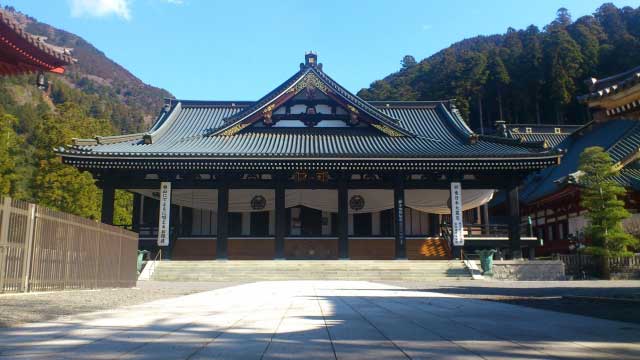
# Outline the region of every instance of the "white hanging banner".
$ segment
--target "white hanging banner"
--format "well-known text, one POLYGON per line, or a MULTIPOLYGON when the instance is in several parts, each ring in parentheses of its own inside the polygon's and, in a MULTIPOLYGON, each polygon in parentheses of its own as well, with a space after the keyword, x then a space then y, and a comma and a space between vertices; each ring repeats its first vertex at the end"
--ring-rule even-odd
MULTIPOLYGON (((229 189, 229 212, 238 212, 271 211, 275 209, 275 193, 273 189, 229 189)), ((285 204, 288 209, 300 205, 328 212, 337 212, 338 206, 338 198, 337 191, 333 189, 286 189, 285 204)), ((405 189, 405 202, 406 206, 418 211, 437 214, 451 214, 451 209, 447 202, 451 192, 446 189, 405 189)), ((377 212, 394 208, 393 190, 387 189, 349 189, 348 194, 349 201, 357 199, 363 201, 354 201, 354 204, 361 204, 363 208, 359 206, 348 206, 348 213, 362 213, 377 212)), ((176 189, 171 191, 171 204, 198 209, 217 211, 217 189, 176 189)), ((473 209, 490 201, 493 197, 494 191, 482 189, 465 189, 461 191, 462 197, 462 211, 473 209)), ((154 199, 160 199, 160 191, 149 189, 130 189, 132 191, 154 199)))
POLYGON ((464 244, 463 224, 462 207, 462 194, 461 183, 457 182, 452 182, 450 191, 451 201, 452 236, 452 241, 454 246, 463 246, 464 244))
POLYGON ((160 192, 159 197, 160 202, 159 213, 159 218, 158 225, 159 223, 158 233, 157 246, 169 246, 170 236, 170 219, 171 197, 171 182, 161 182, 160 192))

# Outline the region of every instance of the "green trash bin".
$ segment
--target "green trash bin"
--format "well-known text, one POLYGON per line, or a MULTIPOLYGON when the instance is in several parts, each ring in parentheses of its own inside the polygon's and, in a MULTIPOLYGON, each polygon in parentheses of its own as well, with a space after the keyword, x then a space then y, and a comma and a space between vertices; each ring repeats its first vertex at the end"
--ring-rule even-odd
POLYGON ((493 256, 497 251, 494 249, 484 249, 475 252, 479 255, 482 271, 483 269, 483 275, 488 276, 493 276, 492 267, 493 269, 493 256))
POLYGON ((138 250, 137 257, 137 271, 139 275, 141 273, 144 261, 144 257, 150 252, 146 250, 138 250))

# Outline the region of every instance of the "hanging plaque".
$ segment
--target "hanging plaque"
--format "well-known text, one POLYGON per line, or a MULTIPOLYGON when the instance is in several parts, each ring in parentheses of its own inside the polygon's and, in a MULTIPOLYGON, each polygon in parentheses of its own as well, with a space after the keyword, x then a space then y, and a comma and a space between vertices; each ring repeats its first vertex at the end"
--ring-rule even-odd
POLYGON ((462 207, 462 193, 461 184, 458 182, 452 182, 451 185, 450 195, 451 211, 452 235, 452 242, 454 246, 463 246, 464 244, 463 224, 462 207))
POLYGON ((159 195, 160 204, 159 211, 158 233, 157 246, 169 246, 170 234, 170 215, 171 193, 171 182, 161 182, 160 194, 159 195))

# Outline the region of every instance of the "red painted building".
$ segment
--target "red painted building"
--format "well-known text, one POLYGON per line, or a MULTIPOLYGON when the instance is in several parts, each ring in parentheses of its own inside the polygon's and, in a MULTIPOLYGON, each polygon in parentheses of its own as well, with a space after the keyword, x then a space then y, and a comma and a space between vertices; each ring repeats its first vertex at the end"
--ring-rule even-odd
POLYGON ((26 73, 45 72, 64 73, 64 67, 75 61, 70 55, 69 50, 53 46, 45 43, 43 39, 28 33, 22 28, 8 12, 0 9, 0 75, 14 75, 26 73))

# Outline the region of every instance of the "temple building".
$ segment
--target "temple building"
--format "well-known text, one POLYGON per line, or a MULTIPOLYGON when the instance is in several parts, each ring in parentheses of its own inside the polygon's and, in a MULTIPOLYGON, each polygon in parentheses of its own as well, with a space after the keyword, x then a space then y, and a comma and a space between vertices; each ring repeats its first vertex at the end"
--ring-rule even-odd
POLYGON ((14 75, 26 73, 43 72, 64 73, 64 66, 69 65, 75 61, 71 56, 68 49, 58 47, 45 43, 43 38, 35 36, 25 31, 6 10, 0 10, 0 75, 14 75))
MULTIPOLYGON (((556 126, 554 131, 545 131, 543 135, 538 130, 537 141, 543 140, 549 143, 556 142, 555 147, 566 152, 560 165, 546 169, 530 177, 521 190, 522 216, 531 216, 536 235, 544 240, 544 246, 537 248, 538 255, 545 255, 575 251, 577 246, 586 242, 583 229, 586 225, 586 210, 580 206, 581 196, 578 166, 580 154, 588 147, 599 146, 609 153, 620 173, 613 179, 628 190, 625 200, 627 209, 634 215, 622 225, 640 221, 640 110, 640 66, 629 71, 600 80, 592 78, 588 81, 590 93, 577 98, 588 107, 593 120, 585 125, 573 129, 566 126, 556 126)), ((511 131, 513 137, 528 136, 521 126, 516 132, 511 131)))
POLYGON ((115 188, 134 192, 134 229, 140 233, 141 247, 153 248, 167 221, 172 259, 438 259, 456 257, 475 248, 503 246, 516 258, 540 244, 520 221, 518 187, 529 174, 559 163, 563 154, 542 142, 475 134, 464 121, 451 101, 408 102, 396 101, 364 101, 326 75, 315 53, 307 53, 296 74, 257 101, 213 101, 167 100, 154 125, 145 133, 74 140, 73 144, 58 150, 64 162, 92 173, 103 190, 102 222, 112 223, 115 188), (509 220, 504 224, 489 224, 480 207, 490 201, 496 190, 506 190, 509 220), (162 218, 168 209, 160 209, 166 195, 163 184, 171 184, 169 217, 162 218), (462 208, 464 219, 451 218, 452 208, 462 208), (454 241, 458 230, 464 235, 464 245, 454 241))

